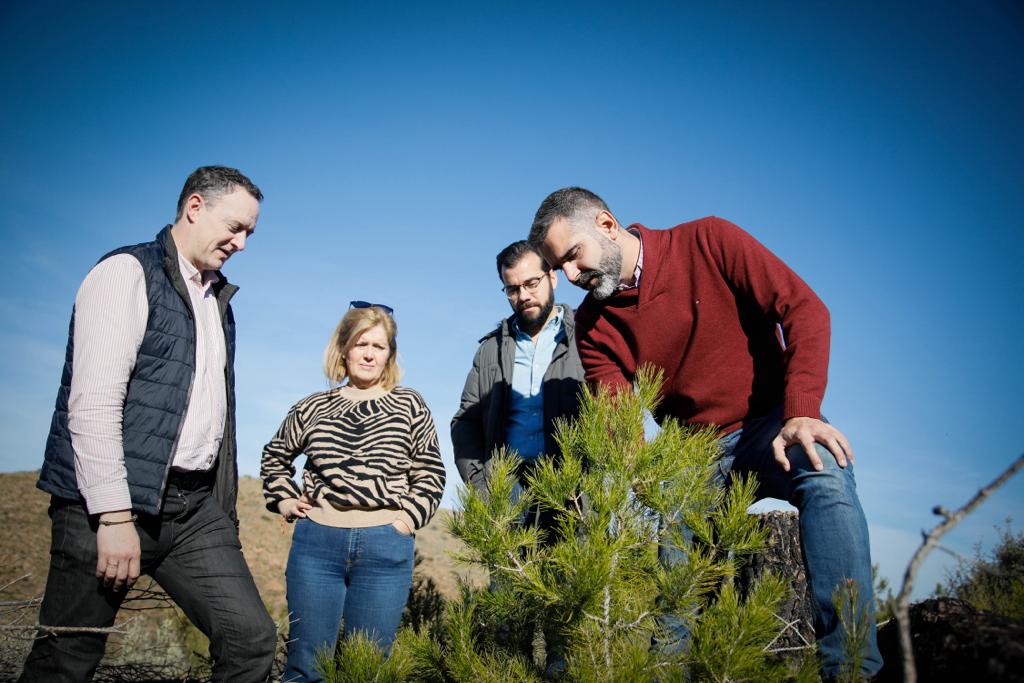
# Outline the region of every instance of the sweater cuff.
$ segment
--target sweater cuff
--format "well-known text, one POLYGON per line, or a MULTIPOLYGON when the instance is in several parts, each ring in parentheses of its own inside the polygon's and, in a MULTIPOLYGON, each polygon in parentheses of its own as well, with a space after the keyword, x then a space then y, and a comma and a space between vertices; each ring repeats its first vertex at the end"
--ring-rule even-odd
POLYGON ((788 420, 795 417, 809 417, 821 420, 821 414, 820 407, 822 398, 805 394, 796 394, 794 395, 787 395, 784 400, 782 419, 783 423, 788 420))
POLYGON ((282 480, 274 481, 273 490, 268 490, 266 482, 264 492, 266 507, 271 513, 279 513, 277 506, 280 501, 287 499, 297 499, 301 497, 301 491, 298 486, 289 476, 282 480))

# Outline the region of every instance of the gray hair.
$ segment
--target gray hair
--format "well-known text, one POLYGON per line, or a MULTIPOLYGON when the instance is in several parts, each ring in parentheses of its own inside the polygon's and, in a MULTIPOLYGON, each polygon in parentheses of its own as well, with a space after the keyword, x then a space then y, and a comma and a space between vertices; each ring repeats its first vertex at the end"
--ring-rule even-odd
POLYGON ((221 196, 231 193, 236 186, 242 188, 258 201, 263 201, 263 195, 259 188, 247 177, 235 168, 222 166, 205 166, 197 169, 187 178, 177 203, 176 221, 180 219, 183 214, 188 197, 194 194, 202 196, 206 201, 211 203, 221 196))
POLYGON ((550 194, 541 204, 537 211, 529 234, 528 241, 538 247, 544 240, 553 222, 559 219, 567 219, 570 223, 577 224, 601 211, 609 211, 605 202, 596 194, 584 188, 572 186, 560 189, 550 194))

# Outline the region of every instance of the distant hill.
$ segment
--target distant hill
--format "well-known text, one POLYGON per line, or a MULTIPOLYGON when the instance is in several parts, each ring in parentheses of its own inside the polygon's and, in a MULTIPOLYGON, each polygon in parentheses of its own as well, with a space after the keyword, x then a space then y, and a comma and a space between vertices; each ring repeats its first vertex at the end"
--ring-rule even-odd
MULTIPOLYGON (((29 577, 8 587, 5 592, 9 598, 20 599, 42 594, 49 563, 50 526, 47 511, 49 497, 34 486, 39 472, 0 473, 0 587, 25 575, 29 577)), ((284 572, 293 527, 264 508, 260 480, 247 476, 240 479, 238 507, 241 540, 244 553, 263 596, 269 607, 284 606, 284 572)), ((445 524, 451 512, 442 508, 427 527, 417 533, 416 547, 423 559, 418 571, 434 579, 440 591, 448 597, 454 596, 457 590, 456 572, 466 573, 466 569, 456 566, 448 554, 459 547, 459 542, 447 532, 445 524)))

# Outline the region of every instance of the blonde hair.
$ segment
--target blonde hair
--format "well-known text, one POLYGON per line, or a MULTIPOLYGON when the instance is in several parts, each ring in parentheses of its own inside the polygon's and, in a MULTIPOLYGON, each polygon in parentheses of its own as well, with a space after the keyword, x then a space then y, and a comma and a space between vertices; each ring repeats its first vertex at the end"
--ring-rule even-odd
POLYGON ((397 362, 397 326, 391 314, 376 305, 364 308, 352 308, 347 311, 331 336, 324 353, 324 372, 332 387, 341 384, 348 376, 345 357, 364 332, 378 325, 383 328, 389 341, 390 353, 379 382, 380 386, 386 390, 394 388, 398 383, 401 374, 397 362))

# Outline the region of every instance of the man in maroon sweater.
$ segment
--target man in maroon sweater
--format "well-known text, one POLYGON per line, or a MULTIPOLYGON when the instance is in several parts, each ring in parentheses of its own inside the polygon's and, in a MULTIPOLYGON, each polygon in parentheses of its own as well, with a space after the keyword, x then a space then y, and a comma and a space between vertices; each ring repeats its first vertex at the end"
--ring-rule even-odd
POLYGON ((831 602, 833 590, 847 579, 857 581, 863 609, 872 619, 862 672, 871 676, 882 666, 874 635, 871 566, 867 526, 857 495, 852 469, 853 452, 844 434, 823 419, 820 409, 826 386, 830 335, 828 310, 810 288, 778 258, 739 227, 713 216, 663 230, 651 230, 637 223, 624 229, 597 194, 572 186, 552 193, 539 207, 529 236, 554 268, 561 268, 569 280, 590 292, 576 313, 577 345, 588 381, 631 391, 637 367, 651 363, 665 370, 664 398, 654 418, 674 417, 689 424, 717 426, 724 454, 720 471, 757 475, 759 496, 785 499, 798 508, 803 546, 816 603, 817 629, 824 675, 837 676, 845 660, 843 631, 831 602))

